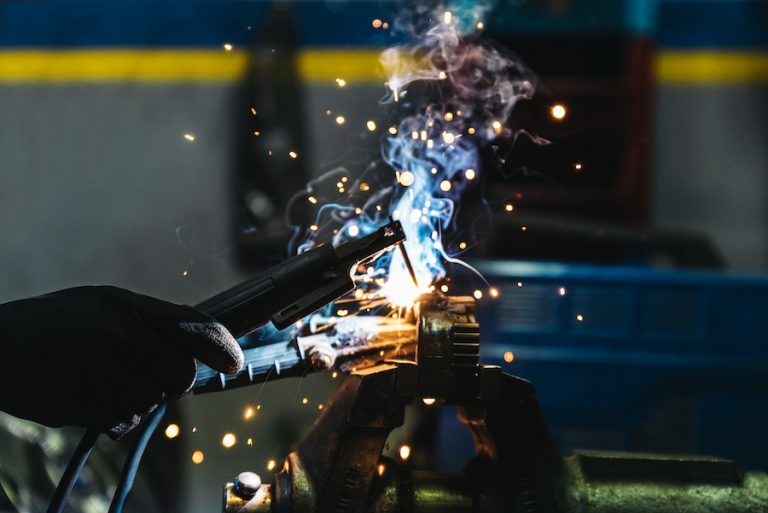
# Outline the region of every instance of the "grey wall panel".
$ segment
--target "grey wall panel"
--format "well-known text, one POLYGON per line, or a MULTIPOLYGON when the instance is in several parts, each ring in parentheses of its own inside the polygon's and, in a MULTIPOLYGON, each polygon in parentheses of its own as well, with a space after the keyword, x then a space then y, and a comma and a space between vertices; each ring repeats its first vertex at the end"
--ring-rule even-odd
POLYGON ((656 133, 656 161, 654 179, 653 222, 657 228, 697 231, 712 237, 734 270, 765 270, 768 266, 768 87, 742 85, 730 87, 709 86, 661 87, 657 94, 656 133))

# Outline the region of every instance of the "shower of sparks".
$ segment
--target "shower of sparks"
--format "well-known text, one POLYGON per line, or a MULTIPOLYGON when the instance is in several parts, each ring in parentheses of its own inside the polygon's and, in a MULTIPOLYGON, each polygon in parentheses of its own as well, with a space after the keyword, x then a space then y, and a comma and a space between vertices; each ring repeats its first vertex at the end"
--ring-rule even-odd
POLYGON ((561 104, 554 104, 550 109, 550 115, 554 120, 559 121, 564 120, 567 115, 567 110, 565 106, 561 104))
POLYGON ((170 424, 166 427, 165 432, 165 436, 170 439, 173 439, 179 436, 180 432, 180 427, 176 424, 170 424))
POLYGON ((183 137, 188 141, 193 142, 194 142, 196 138, 193 134, 189 133, 185 133, 183 137))
POLYGON ((222 446, 226 448, 230 448, 234 446, 237 442, 236 437, 234 434, 230 433, 226 433, 222 438, 221 442, 222 446))
POLYGON ((197 450, 195 451, 194 451, 191 458, 194 464, 201 464, 204 460, 204 455, 203 451, 197 450))

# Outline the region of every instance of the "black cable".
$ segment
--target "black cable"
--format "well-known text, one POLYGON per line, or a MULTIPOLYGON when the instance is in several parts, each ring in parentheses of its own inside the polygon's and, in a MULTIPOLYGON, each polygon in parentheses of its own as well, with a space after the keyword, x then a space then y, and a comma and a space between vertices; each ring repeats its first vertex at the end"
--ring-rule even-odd
POLYGON ((161 421, 168 407, 168 399, 159 404, 157 408, 151 413, 147 421, 142 425, 140 434, 130 452, 123 468, 118 486, 109 508, 108 513, 122 513, 125 502, 134 482, 142 456, 154 432, 161 421))
POLYGON ((99 436, 100 432, 95 429, 88 429, 78 444, 65 469, 47 509, 47 513, 61 513, 80 474, 99 436))

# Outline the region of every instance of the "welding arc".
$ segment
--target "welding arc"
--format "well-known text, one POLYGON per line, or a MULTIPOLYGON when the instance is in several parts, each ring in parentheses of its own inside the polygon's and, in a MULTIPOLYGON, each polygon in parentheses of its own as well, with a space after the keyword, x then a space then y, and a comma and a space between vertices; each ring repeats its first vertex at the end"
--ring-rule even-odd
POLYGON ((403 243, 399 243, 399 248, 402 254, 404 261, 405 265, 412 280, 417 289, 419 286, 414 269, 409 258, 405 247, 403 243))

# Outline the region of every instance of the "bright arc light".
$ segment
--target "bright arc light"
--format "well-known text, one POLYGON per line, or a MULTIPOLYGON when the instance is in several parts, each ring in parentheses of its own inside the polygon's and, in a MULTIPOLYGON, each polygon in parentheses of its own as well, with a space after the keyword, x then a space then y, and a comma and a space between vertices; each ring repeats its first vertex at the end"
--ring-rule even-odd
POLYGON ((236 438, 234 434, 230 433, 226 433, 222 438, 221 444, 226 448, 230 448, 233 447, 236 443, 236 438))

